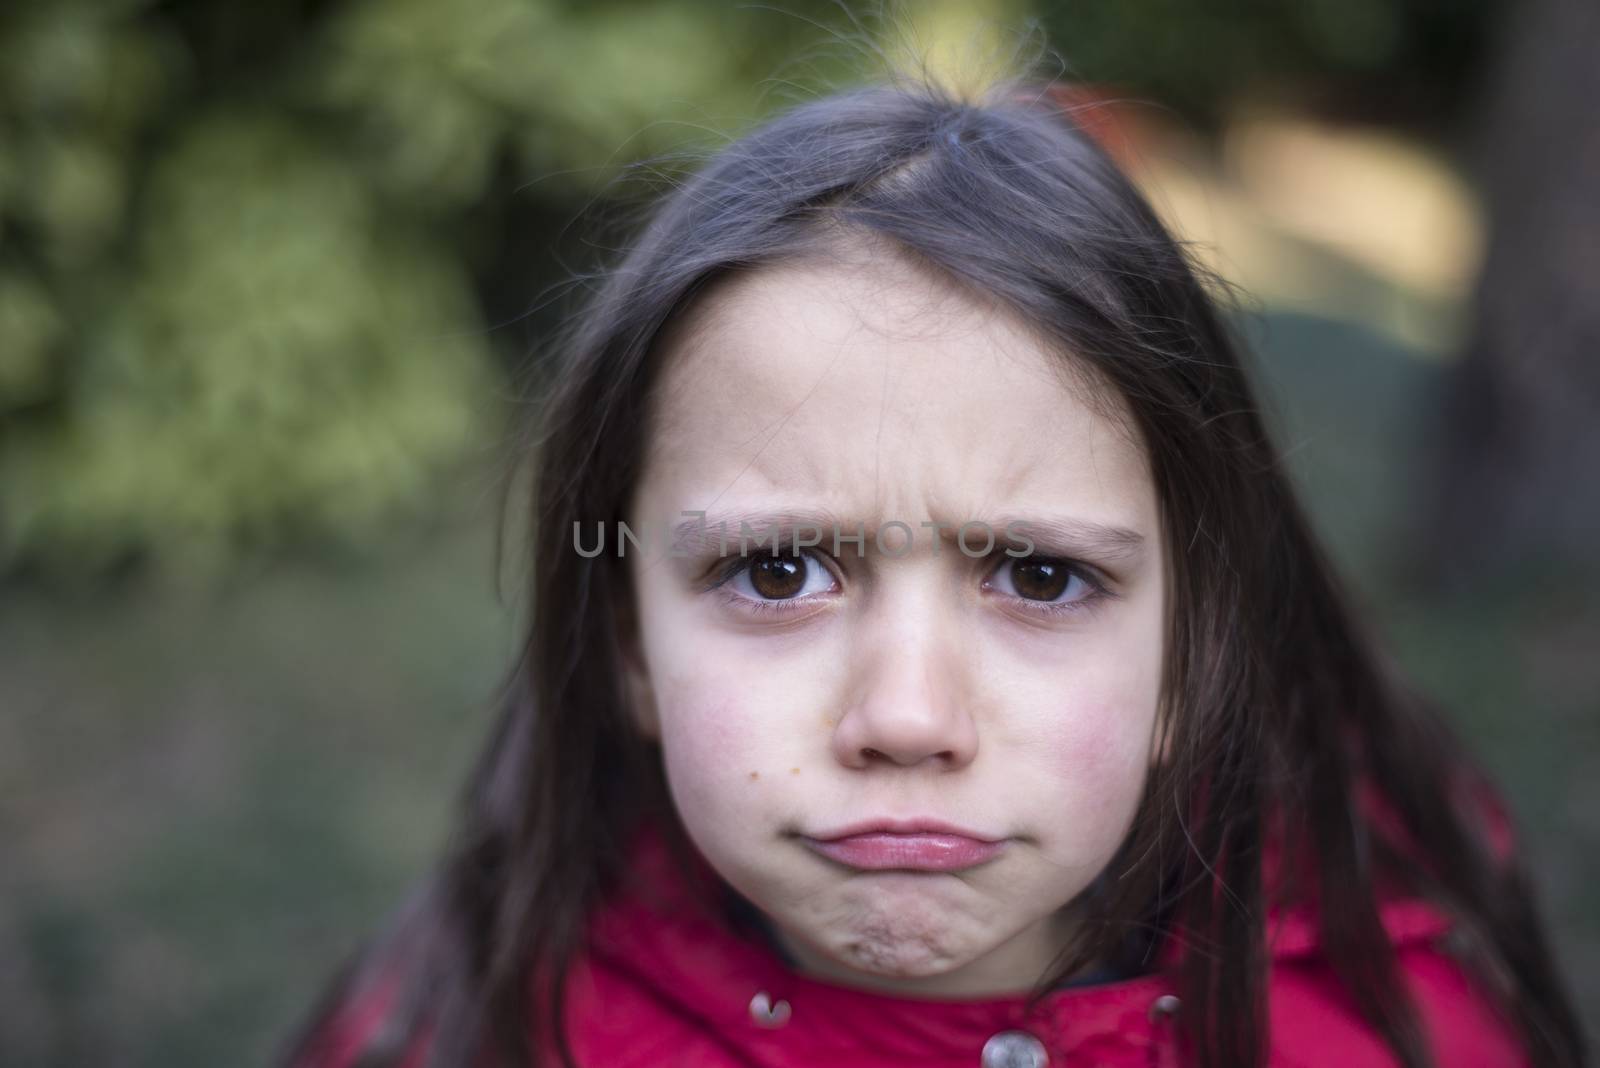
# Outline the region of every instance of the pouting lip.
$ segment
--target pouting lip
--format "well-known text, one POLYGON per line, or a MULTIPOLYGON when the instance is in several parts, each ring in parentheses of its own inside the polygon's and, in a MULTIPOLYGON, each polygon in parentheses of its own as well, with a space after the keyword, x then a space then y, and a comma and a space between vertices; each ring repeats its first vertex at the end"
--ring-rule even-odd
POLYGON ((835 829, 805 836, 820 841, 831 841, 871 833, 907 834, 926 833, 954 835, 982 842, 1001 842, 1004 837, 992 837, 945 821, 929 818, 893 819, 889 817, 865 820, 835 829))

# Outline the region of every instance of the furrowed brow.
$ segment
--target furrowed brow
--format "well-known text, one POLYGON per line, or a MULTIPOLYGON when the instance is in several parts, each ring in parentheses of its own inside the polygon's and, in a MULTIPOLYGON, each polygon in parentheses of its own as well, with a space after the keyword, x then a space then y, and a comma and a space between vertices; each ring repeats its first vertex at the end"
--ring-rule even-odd
POLYGON ((819 545, 827 545, 834 531, 850 534, 856 533, 862 524, 848 524, 836 514, 826 510, 810 511, 740 511, 699 515, 677 523, 672 529, 674 551, 692 555, 727 551, 729 546, 738 546, 742 535, 745 541, 771 545, 775 536, 781 544, 792 540, 802 531, 820 536, 819 545))

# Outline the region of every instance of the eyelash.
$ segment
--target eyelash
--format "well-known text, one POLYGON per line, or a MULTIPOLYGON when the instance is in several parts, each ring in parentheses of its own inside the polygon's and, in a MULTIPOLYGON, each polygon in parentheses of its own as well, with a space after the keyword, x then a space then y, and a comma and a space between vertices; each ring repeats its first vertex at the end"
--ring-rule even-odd
MULTIPOLYGON (((1006 594, 999 595, 1024 606, 1024 610, 1046 619, 1057 619, 1096 609, 1105 601, 1115 596, 1104 582, 1087 566, 1069 558, 1041 555, 1022 557, 1005 556, 1006 560, 1033 559, 1042 562, 1065 565, 1070 574, 1085 583, 1089 592, 1073 601, 1044 602, 1006 594)), ((775 618, 791 614, 816 597, 771 600, 750 598, 724 588, 748 568, 754 557, 734 556, 729 563, 722 567, 709 587, 721 600, 738 610, 751 614, 775 618)), ((831 560, 826 554, 810 548, 802 550, 802 555, 815 559, 832 574, 835 569, 822 561, 831 560)), ((989 560, 1006 554, 998 550, 987 555, 989 560)))

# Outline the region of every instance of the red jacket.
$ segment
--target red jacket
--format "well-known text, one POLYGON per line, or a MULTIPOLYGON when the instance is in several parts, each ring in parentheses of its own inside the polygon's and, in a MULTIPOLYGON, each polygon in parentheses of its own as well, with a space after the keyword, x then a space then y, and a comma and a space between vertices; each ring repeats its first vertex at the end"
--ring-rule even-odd
MULTIPOLYGON (((853 989, 795 973, 760 939, 737 934, 714 910, 685 896, 657 831, 647 830, 637 841, 633 883, 591 918, 589 950, 570 975, 567 1016, 573 1049, 584 1068, 962 1068, 1162 1068, 1180 1063, 1175 1029, 1182 1007, 1167 973, 1054 991, 1033 1015, 1023 1015, 1024 996, 957 1001, 918 1000, 853 989)), ((1309 910, 1273 916, 1269 922, 1270 1065, 1277 1068, 1394 1066, 1385 1044, 1367 1027, 1320 953, 1316 918, 1309 910)), ((1420 900, 1394 899, 1381 904, 1381 915, 1441 1068, 1499 1068, 1530 1063, 1513 1034, 1444 946, 1449 923, 1440 912, 1420 900)), ((315 1068, 347 1068, 352 1041, 368 1024, 358 1015, 315 1068)))

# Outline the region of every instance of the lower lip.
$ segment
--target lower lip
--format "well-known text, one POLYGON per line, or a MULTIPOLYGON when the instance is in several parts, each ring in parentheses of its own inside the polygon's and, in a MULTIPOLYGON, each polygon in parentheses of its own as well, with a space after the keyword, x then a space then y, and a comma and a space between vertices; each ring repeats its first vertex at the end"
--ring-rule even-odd
POLYGON ((808 847, 828 858, 858 869, 871 870, 907 869, 940 872, 963 870, 993 860, 1002 850, 1004 842, 986 842, 955 835, 923 833, 912 834, 872 833, 825 841, 809 838, 802 839, 808 847))

